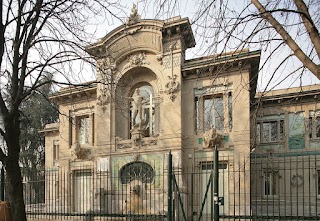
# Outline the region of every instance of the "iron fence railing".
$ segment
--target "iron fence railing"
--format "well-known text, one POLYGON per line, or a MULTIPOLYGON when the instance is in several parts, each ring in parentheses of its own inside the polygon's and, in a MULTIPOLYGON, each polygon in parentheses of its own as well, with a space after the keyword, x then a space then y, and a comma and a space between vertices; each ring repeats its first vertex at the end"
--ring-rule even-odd
POLYGON ((261 153, 235 154, 224 151, 219 151, 219 161, 215 160, 213 151, 195 153, 180 165, 174 159, 170 161, 170 156, 165 159, 162 166, 148 162, 149 166, 139 163, 125 168, 113 166, 110 170, 100 171, 94 166, 79 166, 66 170, 57 167, 46 171, 33 179, 24 181, 24 190, 27 214, 30 220, 167 220, 225 220, 320 220, 320 152, 261 153), (219 215, 215 211, 215 207, 219 209, 219 215))

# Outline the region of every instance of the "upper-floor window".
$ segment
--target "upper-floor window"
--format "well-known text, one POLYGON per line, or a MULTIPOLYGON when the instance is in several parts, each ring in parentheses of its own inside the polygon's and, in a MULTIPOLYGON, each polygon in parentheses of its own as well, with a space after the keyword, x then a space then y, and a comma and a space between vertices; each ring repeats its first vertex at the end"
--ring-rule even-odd
POLYGON ((90 140, 90 120, 89 115, 83 115, 85 116, 80 116, 76 118, 77 126, 76 131, 77 129, 77 140, 80 145, 83 144, 89 144, 90 140))
POLYGON ((261 118, 257 120, 256 131, 256 136, 258 143, 262 143, 279 142, 284 140, 284 115, 274 115, 272 116, 268 116, 261 118))
POLYGON ((130 131, 134 128, 139 128, 139 130, 143 130, 145 134, 145 136, 150 136, 155 134, 155 102, 154 100, 152 86, 148 84, 146 84, 139 87, 136 87, 133 91, 132 95, 130 99, 131 100, 130 109, 130 131))
POLYGON ((209 96, 204 96, 203 100, 204 108, 204 130, 206 131, 211 129, 211 127, 212 127, 218 130, 223 130, 224 126, 224 111, 223 96, 221 95, 211 95, 209 96))
POLYGON ((318 111, 310 111, 309 114, 309 138, 313 139, 318 138, 320 138, 320 110, 316 110, 318 111))
POLYGON ((196 90, 195 93, 195 128, 197 132, 202 131, 207 131, 213 128, 222 131, 226 129, 225 127, 228 125, 230 130, 232 129, 232 96, 231 92, 222 94, 223 93, 217 94, 208 94, 200 90, 196 90), (227 125, 226 119, 227 119, 228 123, 227 125))

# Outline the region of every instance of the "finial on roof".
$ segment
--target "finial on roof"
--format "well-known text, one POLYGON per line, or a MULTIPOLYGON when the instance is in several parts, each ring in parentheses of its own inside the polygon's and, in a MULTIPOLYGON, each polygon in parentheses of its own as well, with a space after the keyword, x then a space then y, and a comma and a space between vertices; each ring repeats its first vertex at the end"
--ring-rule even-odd
POLYGON ((139 15, 135 4, 133 4, 133 6, 131 10, 130 17, 128 17, 126 23, 127 25, 131 25, 136 23, 139 22, 140 18, 140 15, 139 15))

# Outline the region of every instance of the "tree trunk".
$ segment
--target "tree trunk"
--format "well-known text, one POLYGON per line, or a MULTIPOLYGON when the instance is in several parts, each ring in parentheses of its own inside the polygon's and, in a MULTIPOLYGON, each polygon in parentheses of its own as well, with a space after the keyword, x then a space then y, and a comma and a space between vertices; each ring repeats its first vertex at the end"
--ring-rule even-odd
POLYGON ((6 134, 5 139, 8 151, 7 159, 4 164, 6 171, 7 190, 6 192, 10 203, 11 209, 11 213, 12 221, 27 221, 26 217, 25 206, 23 195, 23 186, 20 166, 19 165, 20 143, 19 144, 20 128, 19 113, 20 112, 16 111, 11 119, 10 117, 4 118, 4 123, 6 130, 6 134))
POLYGON ((18 162, 10 161, 8 161, 6 165, 6 170, 7 192, 11 208, 12 221, 27 221, 26 217, 25 206, 23 196, 23 187, 21 173, 20 168, 18 162))

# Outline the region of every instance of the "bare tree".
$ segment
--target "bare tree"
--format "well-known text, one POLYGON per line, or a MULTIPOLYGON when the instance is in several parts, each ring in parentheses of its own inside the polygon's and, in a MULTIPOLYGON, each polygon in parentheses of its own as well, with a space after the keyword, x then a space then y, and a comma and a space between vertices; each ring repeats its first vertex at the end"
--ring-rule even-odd
POLYGON ((0 29, 0 54, 1 58, 0 65, 0 114, 3 125, 0 129, 0 133, 6 145, 0 151, 0 160, 6 169, 7 193, 11 204, 12 220, 19 221, 26 221, 25 207, 23 199, 23 189, 19 158, 21 147, 20 138, 21 134, 22 104, 43 85, 50 84, 62 78, 65 83, 72 83, 72 77, 82 72, 77 61, 85 59, 84 46, 93 40, 88 31, 88 24, 94 17, 106 18, 114 16, 113 12, 120 11, 119 5, 116 1, 62 0, 3 0, 0 5, 1 20, 0 29), (49 73, 53 75, 55 80, 47 77, 49 73), (71 65, 76 62, 77 68, 71 65))
POLYGON ((255 0, 251 0, 251 2, 239 1, 229 1, 205 0, 196 2, 197 11, 192 20, 193 27, 200 44, 201 51, 195 53, 219 54, 228 51, 242 50, 246 48, 255 49, 260 49, 262 53, 261 71, 260 74, 264 80, 269 79, 264 84, 265 89, 270 89, 284 82, 299 80, 311 73, 320 80, 320 38, 319 34, 320 20, 320 2, 316 0, 296 0, 292 1, 276 0, 267 0, 263 1, 255 0))

